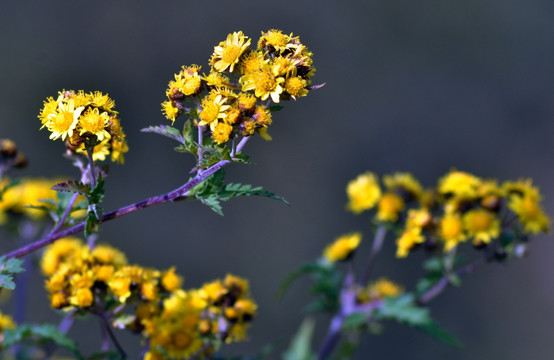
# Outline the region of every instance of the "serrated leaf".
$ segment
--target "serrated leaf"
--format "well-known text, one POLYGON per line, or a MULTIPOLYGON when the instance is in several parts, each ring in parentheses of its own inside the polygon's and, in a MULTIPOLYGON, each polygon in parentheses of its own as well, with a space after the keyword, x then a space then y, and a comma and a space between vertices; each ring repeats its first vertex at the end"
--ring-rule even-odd
POLYGON ((50 188, 53 190, 76 193, 79 193, 86 196, 90 193, 90 186, 87 184, 83 184, 82 182, 75 180, 68 180, 67 182, 63 182, 56 184, 50 188))
POLYGON ((283 355, 283 360, 316 360, 316 355, 311 349, 311 343, 314 331, 315 326, 315 322, 313 319, 307 318, 302 323, 298 331, 293 338, 289 347, 287 351, 283 355))
POLYGON ((5 288, 9 290, 14 290, 16 286, 15 282, 13 280, 13 276, 10 274, 0 274, 0 288, 5 288))
POLYGON ((222 216, 224 215, 222 209, 222 207, 216 195, 212 195, 205 197, 201 197, 200 200, 202 203, 208 206, 215 212, 219 215, 222 216))
POLYGON ((167 125, 160 125, 158 126, 152 126, 145 128, 141 129, 141 132, 150 133, 154 133, 168 137, 177 141, 184 145, 185 145, 185 139, 181 134, 181 132, 177 129, 171 126, 167 125))
POLYGON ((83 357, 78 350, 75 342, 62 333, 58 331, 54 325, 50 324, 34 325, 23 324, 18 326, 13 330, 5 329, 4 332, 3 346, 6 348, 30 338, 40 342, 47 340, 54 342, 57 345, 69 350, 79 359, 83 359, 83 357))
POLYGON ((462 347, 462 343, 455 337, 441 327, 435 322, 435 321, 431 320, 427 323, 422 325, 416 326, 421 330, 437 340, 444 343, 458 348, 462 347))
POLYGON ((265 190, 261 187, 253 187, 247 184, 245 185, 239 183, 235 184, 231 183, 224 186, 222 190, 218 193, 218 197, 223 201, 226 201, 233 197, 244 196, 256 196, 265 197, 280 201, 287 205, 291 205, 284 198, 279 196, 272 192, 265 190))
POLYGON ((91 235, 95 232, 97 231, 99 222, 97 217, 94 211, 90 210, 89 210, 87 214, 87 217, 84 232, 85 237, 87 237, 91 235))
POLYGON ((105 182, 101 174, 99 174, 96 185, 95 186, 90 192, 90 193, 87 197, 89 201, 89 204, 97 204, 101 203, 104 197, 104 184, 105 182))
POLYGON ((383 305, 376 311, 376 317, 382 319, 390 319, 413 326, 419 326, 427 324, 431 321, 429 313, 429 309, 417 306, 415 303, 413 294, 407 294, 393 298, 387 298, 383 301, 383 305))

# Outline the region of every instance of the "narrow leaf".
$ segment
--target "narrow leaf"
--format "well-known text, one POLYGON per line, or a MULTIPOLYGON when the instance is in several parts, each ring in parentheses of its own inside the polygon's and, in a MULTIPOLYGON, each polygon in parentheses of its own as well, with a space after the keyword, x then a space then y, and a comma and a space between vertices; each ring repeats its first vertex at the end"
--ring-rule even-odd
POLYGON ((313 319, 307 318, 302 323, 298 331, 292 340, 288 350, 283 354, 283 360, 314 360, 316 357, 314 353, 311 349, 311 343, 314 331, 315 326, 315 322, 313 319))
POLYGON ((160 125, 158 126, 152 126, 145 128, 141 129, 141 132, 150 133, 154 133, 168 137, 177 141, 184 145, 185 145, 185 139, 181 134, 181 132, 177 129, 171 126, 165 125, 160 125))

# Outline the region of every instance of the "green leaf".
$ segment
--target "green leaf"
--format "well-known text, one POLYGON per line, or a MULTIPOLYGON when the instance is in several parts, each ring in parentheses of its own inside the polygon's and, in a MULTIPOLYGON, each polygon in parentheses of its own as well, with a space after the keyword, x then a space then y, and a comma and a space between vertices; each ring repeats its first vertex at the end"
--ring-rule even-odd
POLYGON ((208 206, 215 212, 219 215, 222 216, 224 215, 222 209, 222 207, 216 195, 213 194, 206 197, 201 197, 200 200, 202 203, 208 206))
POLYGON ((13 280, 13 274, 21 273, 26 270, 22 267, 23 263, 23 260, 18 258, 11 258, 6 260, 6 257, 0 257, 0 288, 5 288, 9 290, 14 290, 16 286, 15 282, 13 280))
POLYGON ((184 145, 186 145, 186 143, 185 139, 181 134, 181 132, 177 129, 171 126, 167 125, 161 125, 157 126, 152 126, 145 128, 141 129, 141 132, 150 133, 154 133, 168 137, 177 141, 184 145))
POLYGON ((443 260, 439 258, 434 257, 428 259, 423 263, 423 267, 426 271, 430 272, 434 272, 443 273, 444 271, 444 265, 443 260))
POLYGON ((98 230, 99 221, 94 211, 93 210, 89 210, 87 214, 87 217, 84 232, 85 237, 87 237, 91 235, 98 230))
POLYGON ((399 322, 414 326, 419 326, 427 324, 431 321, 429 309, 418 306, 415 303, 413 294, 407 294, 393 298, 386 298, 383 302, 382 307, 378 308, 376 312, 376 317, 379 319, 388 319, 395 320, 399 322))
POLYGON ((283 355, 283 360, 316 360, 316 355, 311 349, 311 343, 314 331, 315 325, 315 321, 307 317, 302 323, 298 331, 293 338, 289 347, 287 351, 283 355))
POLYGON ((455 337, 445 330, 432 320, 431 319, 428 323, 418 326, 418 328, 432 337, 439 341, 444 343, 458 348, 462 347, 462 343, 455 337))
POLYGON ((285 199, 279 196, 272 192, 264 190, 262 187, 253 187, 247 184, 245 185, 239 183, 235 184, 231 183, 224 186, 220 192, 219 190, 218 196, 222 201, 226 201, 233 197, 244 196, 256 196, 265 197, 280 201, 287 205, 290 205, 285 199))
POLYGON ((360 327, 361 326, 367 325, 368 315, 368 314, 360 312, 356 313, 353 313, 347 316, 344 320, 342 326, 347 329, 356 328, 360 327))
POLYGON ((271 112, 275 112, 279 111, 285 107, 281 105, 273 105, 269 107, 269 111, 271 112))
POLYGON ((23 324, 12 330, 6 329, 4 331, 4 337, 3 346, 6 348, 23 341, 29 339, 39 342, 47 341, 51 341, 59 346, 69 350, 79 359, 83 359, 83 357, 78 350, 75 342, 62 333, 58 331, 54 325, 50 324, 35 325, 23 324))
POLYGON ((96 185, 95 186, 90 193, 88 197, 89 203, 90 204, 97 204, 101 203, 104 197, 104 183, 105 183, 101 174, 99 174, 96 185))
POLYGON ((88 184, 84 184, 80 181, 74 180, 67 180, 69 181, 58 183, 51 187, 52 190, 67 192, 75 193, 79 193, 86 196, 90 193, 90 187, 88 184))

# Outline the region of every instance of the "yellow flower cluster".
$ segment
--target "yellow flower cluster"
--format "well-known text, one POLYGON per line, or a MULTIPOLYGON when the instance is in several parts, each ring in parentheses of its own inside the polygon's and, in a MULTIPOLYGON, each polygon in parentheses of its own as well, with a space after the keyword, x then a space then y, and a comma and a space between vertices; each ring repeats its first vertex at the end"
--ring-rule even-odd
MULTIPOLYGON (((56 192, 50 188, 63 180, 39 178, 24 178, 13 186, 8 186, 2 195, 0 202, 0 225, 5 224, 8 219, 8 214, 21 214, 29 217, 33 219, 39 219, 44 217, 47 213, 44 211, 28 206, 39 206, 53 209, 53 205, 47 202, 56 200, 56 192)), ((0 189, 4 189, 10 181, 5 180, 0 183, 0 189)), ((72 216, 78 217, 85 214, 73 213, 72 216)))
POLYGON ((357 290, 356 297, 356 301, 360 304, 372 302, 377 300, 381 300, 385 298, 392 298, 397 297, 402 294, 404 290, 401 286, 386 278, 382 277, 376 281, 367 285, 366 287, 361 287, 357 290))
POLYGON ((50 139, 55 140, 59 138, 66 141, 66 146, 73 151, 86 153, 85 145, 94 146, 93 159, 102 161, 110 154, 112 162, 124 163, 124 155, 129 149, 118 116, 118 112, 114 110, 115 103, 108 95, 97 91, 93 93, 86 93, 81 90, 77 91, 60 91, 57 100, 49 96, 44 102, 44 106, 38 116, 42 124, 41 129, 45 127, 51 132, 50 139))
POLYGON ((182 290, 183 278, 175 273, 175 267, 162 271, 128 264, 124 254, 110 246, 100 245, 91 250, 78 239, 64 238, 56 242, 45 251, 41 263, 42 272, 49 277, 46 283, 52 307, 66 310, 71 309, 98 314, 112 313, 114 326, 142 334, 150 344, 150 349, 145 359, 165 359, 167 354, 170 358, 182 359, 214 350, 212 345, 222 341, 230 343, 246 339, 246 330, 256 313, 257 306, 250 296, 248 281, 229 274, 224 279, 211 282, 198 289, 182 290))
POLYGON ((363 235, 359 232, 355 232, 357 233, 346 234, 339 237, 332 243, 325 248, 323 254, 324 259, 330 264, 334 264, 338 261, 346 260, 350 257, 358 247, 360 243, 363 235))
POLYGON ((221 42, 214 49, 210 62, 211 68, 209 74, 201 74, 199 65, 183 66, 170 82, 166 92, 167 100, 162 103, 162 110, 166 118, 174 122, 177 117, 185 113, 197 120, 198 125, 207 126, 214 142, 220 145, 237 136, 250 136, 257 132, 264 138, 270 139, 266 129, 272 122, 269 104, 278 103, 282 100, 296 99, 307 95, 315 69, 312 64, 312 54, 300 41, 298 37, 284 34, 279 30, 269 30, 260 37, 255 51, 250 48, 251 40, 240 31, 228 35, 226 40, 221 42))
POLYGON ((386 190, 383 194, 376 175, 369 173, 362 174, 348 184, 347 193, 349 201, 347 208, 356 214, 377 207, 375 219, 379 222, 399 225, 402 229, 396 241, 397 247, 397 257, 406 257, 410 251, 421 244, 428 249, 442 248, 446 252, 456 248, 459 243, 470 240, 475 248, 486 248, 504 256, 513 248, 514 241, 506 239, 525 240, 526 235, 549 231, 550 221, 540 205, 542 199, 538 189, 532 185, 531 180, 508 181, 502 184, 493 179, 483 179, 465 172, 453 170, 440 179, 436 188, 424 191, 420 183, 409 174, 405 173, 384 176, 383 180, 386 190))

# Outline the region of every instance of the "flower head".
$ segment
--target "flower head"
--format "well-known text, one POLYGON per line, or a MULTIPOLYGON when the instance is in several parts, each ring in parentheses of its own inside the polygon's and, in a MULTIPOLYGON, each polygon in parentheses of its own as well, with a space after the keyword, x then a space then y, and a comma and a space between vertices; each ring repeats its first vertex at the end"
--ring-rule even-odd
POLYGON ((249 48, 251 41, 240 31, 228 35, 226 41, 222 42, 214 48, 214 52, 211 59, 211 64, 217 71, 222 72, 228 69, 229 72, 233 72, 235 66, 239 61, 243 53, 249 48))
POLYGON ((345 260, 350 257, 360 244, 362 238, 362 234, 358 232, 354 233, 348 234, 342 236, 338 238, 331 244, 326 247, 323 254, 324 257, 328 263, 333 264, 338 261, 345 260))
POLYGON ((360 175, 355 179, 349 182, 346 190, 349 201, 346 208, 356 214, 358 214, 365 210, 372 209, 379 200, 381 196, 381 190, 378 183, 377 177, 370 171, 360 175))

